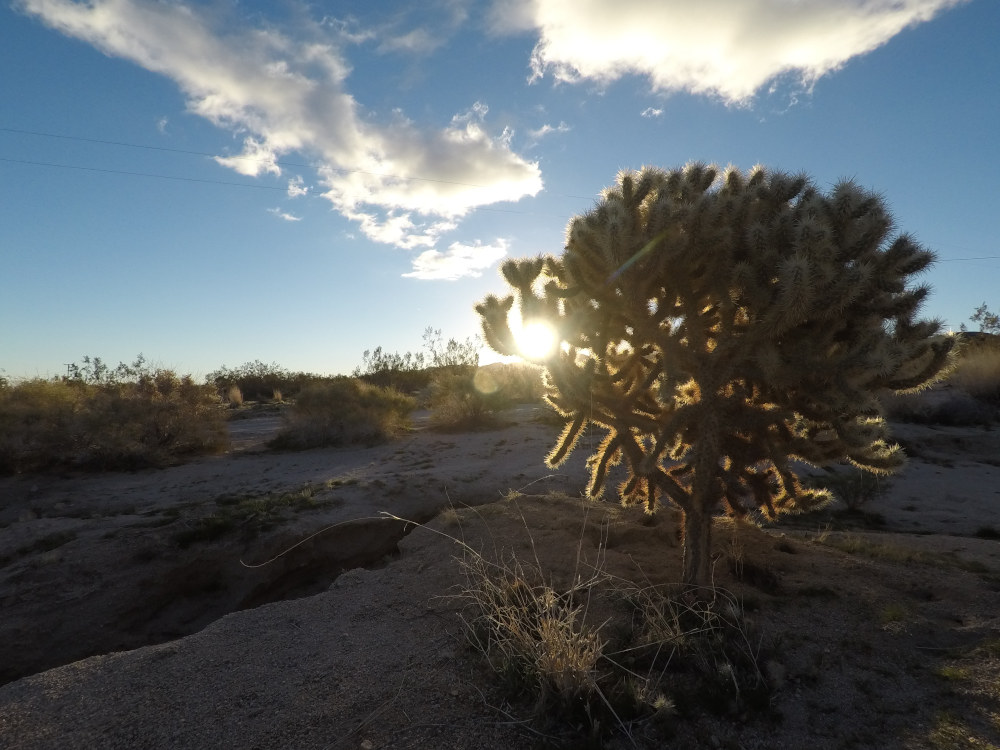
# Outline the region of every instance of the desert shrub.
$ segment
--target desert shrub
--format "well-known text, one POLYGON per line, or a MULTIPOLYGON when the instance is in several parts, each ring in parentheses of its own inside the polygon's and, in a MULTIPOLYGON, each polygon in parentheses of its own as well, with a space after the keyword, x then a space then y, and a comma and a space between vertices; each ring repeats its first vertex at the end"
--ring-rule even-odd
POLYGON ((428 326, 423 335, 425 352, 388 353, 381 346, 363 352, 363 364, 353 371, 352 376, 370 384, 385 387, 391 387, 408 394, 414 394, 428 387, 435 372, 442 370, 447 371, 458 368, 476 369, 482 342, 478 337, 471 337, 462 342, 452 338, 445 343, 440 330, 428 326))
POLYGON ((284 398, 294 397, 304 386, 324 379, 318 375, 300 372, 291 372, 274 363, 266 364, 257 359, 232 368, 224 366, 206 375, 206 382, 214 385, 220 395, 227 396, 233 388, 238 388, 245 401, 282 400, 274 396, 276 392, 284 398))
POLYGON ((501 393, 508 402, 514 404, 540 403, 544 397, 543 368, 529 363, 499 363, 478 369, 476 374, 477 386, 489 392, 495 391, 501 393))
POLYGON ((424 367, 423 357, 416 358, 408 351, 406 355, 384 353, 380 346, 374 350, 367 350, 363 353, 364 365, 353 370, 353 377, 371 385, 386 388, 392 388, 402 393, 414 394, 428 387, 433 373, 424 367))
POLYGON ((58 380, 31 379, 0 391, 0 474, 61 468, 122 469, 169 465, 184 457, 222 451, 229 445, 224 418, 215 389, 194 383, 189 376, 179 377, 172 370, 144 369, 131 381, 123 381, 105 371, 98 379, 92 376, 58 380))
POLYGON ((996 418, 996 408, 958 388, 937 388, 923 393, 907 394, 886 394, 883 400, 886 415, 890 419, 901 422, 955 426, 965 426, 988 425, 996 418))
POLYGON ((881 396, 888 417, 898 421, 956 426, 988 425, 1000 418, 1000 345, 995 335, 964 332, 957 334, 959 344, 954 368, 943 382, 925 392, 897 394, 886 393, 881 396))
MULTIPOLYGON (((985 301, 976 308, 973 315, 969 319, 973 322, 979 325, 979 335, 994 336, 1000 333, 1000 316, 990 310, 985 301)), ((967 332, 966 326, 963 324, 959 327, 963 333, 967 332)))
POLYGON ((834 468, 829 466, 823 474, 810 477, 804 481, 809 485, 826 488, 851 511, 859 511, 878 497, 885 494, 891 486, 891 480, 887 477, 875 475, 848 465, 834 468))
POLYGON ((975 398, 995 403, 1000 403, 1000 346, 989 343, 982 343, 977 345, 966 345, 960 353, 956 367, 947 380, 950 384, 975 398))
POLYGON ((294 403, 285 414, 286 424, 272 443, 274 448, 298 450, 324 446, 344 445, 354 443, 376 444, 396 435, 408 426, 409 416, 416 405, 414 399, 394 389, 374 386, 354 378, 339 377, 307 385, 298 395, 294 403))
POLYGON ((498 389, 484 387, 476 372, 463 368, 455 369, 443 368, 433 373, 430 388, 431 426, 442 431, 460 431, 491 428, 499 423, 498 413, 509 406, 510 402, 505 393, 498 389))

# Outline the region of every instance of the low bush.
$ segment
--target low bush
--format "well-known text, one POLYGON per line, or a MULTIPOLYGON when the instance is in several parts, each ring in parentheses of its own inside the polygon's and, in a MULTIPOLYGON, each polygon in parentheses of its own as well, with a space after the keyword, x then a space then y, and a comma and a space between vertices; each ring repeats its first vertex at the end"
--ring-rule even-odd
POLYGON ((453 338, 445 342, 440 329, 429 327, 424 330, 423 339, 425 352, 389 353, 380 346, 363 352, 363 364, 355 369, 352 376, 372 385, 394 388, 406 394, 415 394, 428 388, 435 374, 462 369, 475 370, 478 364, 482 341, 477 337, 471 337, 462 342, 453 338))
MULTIPOLYGON (((245 401, 264 401, 273 400, 279 402, 286 398, 294 397, 306 385, 323 380, 322 376, 306 373, 288 371, 276 363, 266 364, 257 359, 232 368, 224 366, 206 375, 206 382, 214 386, 222 397, 230 397, 236 389, 240 395, 239 405, 245 401)), ((230 398, 230 404, 237 403, 230 398)))
POLYGON ((511 404, 535 404, 541 402, 545 391, 543 381, 544 368, 526 363, 499 363, 480 368, 476 373, 477 387, 483 390, 499 392, 511 404))
POLYGON ((393 389, 374 386, 354 378, 340 376, 329 380, 308 385, 299 393, 294 403, 285 413, 286 424, 270 445, 276 449, 301 450, 315 447, 344 445, 353 443, 376 444, 392 438, 409 426, 409 417, 416 405, 416 400, 393 389))
POLYGON ((913 423, 955 426, 973 426, 990 424, 996 418, 996 409, 991 405, 959 389, 950 387, 939 387, 924 392, 907 394, 887 394, 881 399, 888 418, 896 421, 913 423))
POLYGON ((31 379, 0 390, 0 473, 16 473, 57 468, 124 469, 169 465, 190 456, 224 451, 229 444, 221 402, 212 387, 195 384, 189 376, 178 376, 170 370, 141 368, 127 382, 114 377, 61 379, 57 380, 31 379))
POLYGON ((958 333, 959 345, 955 369, 939 384, 922 392, 903 394, 886 393, 881 398, 889 418, 899 421, 956 426, 988 425, 1000 418, 1000 344, 996 336, 983 333, 958 333))
POLYGON ((986 343, 977 345, 969 345, 960 354, 956 369, 947 380, 951 385, 975 398, 996 404, 1000 402, 1000 346, 986 343))
POLYGON ((431 379, 429 400, 431 411, 430 422, 434 429, 449 432, 456 432, 496 427, 499 423, 499 412, 512 405, 505 393, 489 384, 484 383, 476 371, 466 368, 438 370, 431 379))

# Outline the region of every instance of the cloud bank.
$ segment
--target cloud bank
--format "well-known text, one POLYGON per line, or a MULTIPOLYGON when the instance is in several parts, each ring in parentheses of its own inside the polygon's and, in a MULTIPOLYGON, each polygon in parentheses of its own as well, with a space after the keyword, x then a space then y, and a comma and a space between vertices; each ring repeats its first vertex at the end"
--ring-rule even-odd
POLYGON ((742 103, 779 77, 791 75, 807 88, 824 75, 837 70, 850 59, 878 48, 897 34, 967 0, 703 0, 620 0, 611 4, 603 0, 498 0, 491 15, 494 32, 534 31, 539 37, 530 61, 534 79, 549 75, 562 82, 595 81, 604 84, 630 74, 646 76, 654 90, 665 93, 679 91, 712 95, 731 103, 742 103))
MULTIPOLYGON (((17 6, 61 33, 85 41, 109 56, 120 57, 173 80, 184 93, 188 110, 243 138, 242 153, 217 157, 219 164, 246 176, 281 175, 280 156, 296 151, 315 161, 324 196, 343 216, 355 221, 370 239, 409 248, 432 248, 442 235, 458 226, 456 221, 477 207, 536 195, 543 186, 539 166, 511 151, 506 135, 492 136, 486 124, 487 107, 477 102, 441 129, 422 129, 402 117, 383 124, 366 115, 348 90, 347 79, 351 69, 343 50, 356 40, 339 34, 337 24, 300 22, 294 37, 270 27, 245 27, 203 7, 145 0, 94 0, 82 4, 71 0, 19 0, 17 6)), ((406 45, 426 48, 431 41, 413 36, 406 45)), ((301 194, 302 182, 289 181, 289 196, 301 194)), ((470 273, 476 273, 476 261, 469 257, 470 273)))

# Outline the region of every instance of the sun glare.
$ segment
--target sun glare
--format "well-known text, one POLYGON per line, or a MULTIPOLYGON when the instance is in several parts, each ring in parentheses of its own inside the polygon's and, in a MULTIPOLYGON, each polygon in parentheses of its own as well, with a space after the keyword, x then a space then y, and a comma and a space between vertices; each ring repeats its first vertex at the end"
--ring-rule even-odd
POLYGON ((556 338, 554 330, 549 324, 539 321, 532 321, 514 332, 519 349, 523 357, 530 360, 536 360, 543 359, 550 355, 556 346, 556 338))

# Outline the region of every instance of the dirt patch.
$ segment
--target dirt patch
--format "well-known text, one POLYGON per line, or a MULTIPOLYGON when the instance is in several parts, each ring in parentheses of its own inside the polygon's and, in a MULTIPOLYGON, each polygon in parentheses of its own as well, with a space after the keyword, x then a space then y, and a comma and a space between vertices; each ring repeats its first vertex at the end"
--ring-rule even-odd
POLYGON ((567 477, 549 473, 538 461, 552 430, 533 421, 536 412, 529 408, 513 413, 510 427, 489 433, 452 437, 419 430, 390 445, 362 449, 275 453, 265 451, 266 443, 282 425, 273 415, 233 421, 234 444, 230 454, 168 469, 104 475, 29 476, 0 480, 0 609, 0 684, 88 656, 167 641, 193 633, 228 613, 323 591, 345 569, 383 565, 412 526, 378 516, 384 510, 421 523, 452 501, 471 504, 492 501, 499 489, 539 481, 539 486, 564 486, 567 477), (521 469, 504 474, 492 468, 518 444, 526 448, 521 469))
MULTIPOLYGON (((509 427, 487 433, 445 435, 423 432, 375 449, 311 451, 303 454, 240 453, 168 470, 119 475, 21 478, 0 483, 0 496, 12 498, 0 511, 0 541, 8 559, 0 570, 1 642, 8 644, 0 664, 9 664, 18 645, 85 642, 90 653, 103 653, 102 630, 134 631, 137 644, 161 642, 186 631, 195 635, 124 654, 103 655, 0 687, 0 729, 19 748, 128 746, 140 739, 152 746, 275 746, 359 748, 534 747, 540 741, 578 747, 571 727, 524 723, 532 707, 503 689, 466 644, 458 617, 463 603, 445 596, 462 584, 454 536, 487 553, 536 561, 556 588, 592 568, 637 585, 665 585, 679 578, 678 530, 669 512, 650 523, 638 512, 574 499, 584 484, 583 449, 562 472, 548 472, 539 461, 558 431, 525 412, 513 413, 509 427), (310 536, 334 524, 378 517, 379 511, 428 517, 449 504, 458 510, 393 542, 404 529, 365 521, 310 536), (368 561, 351 555, 354 550, 399 546, 373 570, 340 571, 319 562, 339 556, 345 566, 368 561), (263 569, 245 569, 239 562, 260 563, 305 538, 311 540, 263 569), (222 616, 227 611, 314 591, 318 594, 222 616), (182 546, 177 535, 199 529, 203 535, 182 546), (230 524, 214 535, 213 516, 230 524)), ((733 713, 683 705, 663 726, 641 720, 610 734, 609 747, 838 748, 1000 747, 1000 509, 994 433, 980 428, 946 428, 904 425, 896 433, 917 449, 909 466, 853 518, 842 507, 760 528, 718 523, 714 534, 716 582, 735 594, 753 630, 771 691, 765 709, 733 713)), ((595 626, 614 614, 595 607, 595 626)))

